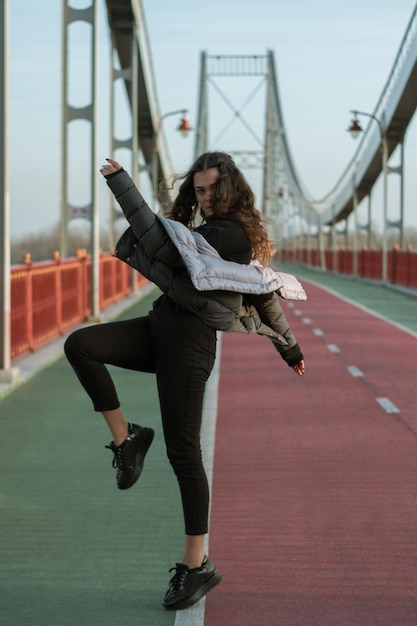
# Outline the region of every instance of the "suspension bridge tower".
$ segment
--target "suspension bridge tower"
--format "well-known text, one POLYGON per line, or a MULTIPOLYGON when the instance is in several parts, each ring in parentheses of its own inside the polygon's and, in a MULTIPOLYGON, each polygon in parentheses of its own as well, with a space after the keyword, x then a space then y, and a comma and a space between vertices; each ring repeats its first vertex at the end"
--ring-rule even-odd
POLYGON ((256 195, 257 206, 263 215, 278 246, 285 233, 283 226, 288 223, 289 216, 295 213, 294 208, 304 194, 299 187, 298 180, 289 152, 279 98, 273 52, 269 51, 263 55, 211 55, 201 52, 197 129, 195 147, 195 156, 209 150, 221 150, 231 155, 240 169, 244 172, 256 195))

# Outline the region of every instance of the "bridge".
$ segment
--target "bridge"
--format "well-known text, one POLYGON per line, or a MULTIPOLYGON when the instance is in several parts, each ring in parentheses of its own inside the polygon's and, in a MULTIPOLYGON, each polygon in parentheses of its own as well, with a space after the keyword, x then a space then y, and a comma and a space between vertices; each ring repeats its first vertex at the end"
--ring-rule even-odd
MULTIPOLYGON (((301 182, 283 115, 273 50, 257 55, 219 55, 201 52, 194 155, 212 148, 209 90, 215 90, 254 138, 250 146, 226 146, 244 172, 255 168, 262 178, 259 206, 268 221, 279 251, 276 264, 299 277, 309 294, 306 304, 282 304, 306 356, 307 374, 301 381, 291 376, 259 338, 222 335, 219 359, 208 390, 203 432, 204 452, 212 485, 210 551, 225 576, 221 586, 196 607, 172 616, 159 608, 168 568, 179 555, 182 523, 176 488, 164 455, 156 390, 148 377, 115 372, 115 380, 133 414, 146 404, 148 420, 157 433, 143 480, 127 500, 114 493, 111 473, 97 440, 108 437, 102 424, 91 418, 89 405, 62 355, 62 340, 70 329, 84 323, 146 314, 156 293, 150 284, 127 273, 109 254, 100 252, 97 181, 92 181, 86 214, 92 223, 90 251, 76 259, 65 258, 67 224, 77 209, 69 202, 68 144, 74 119, 90 124, 92 169, 97 172, 97 5, 78 10, 63 0, 63 62, 61 256, 49 262, 10 268, 8 232, 7 159, 0 170, 2 280, 0 389, 2 534, 0 544, 5 566, 0 576, 0 613, 5 624, 108 624, 116 622, 184 626, 251 626, 415 624, 416 552, 414 478, 416 471, 415 365, 417 272, 416 252, 404 246, 404 140, 417 105, 417 8, 413 13, 379 100, 372 111, 352 111, 352 131, 361 134, 357 150, 338 181, 323 198, 312 198, 301 182), (78 108, 69 103, 69 27, 78 21, 91 27, 91 104, 78 108), (221 87, 233 77, 262 92, 262 124, 251 126, 221 87), (365 229, 369 243, 372 227, 371 196, 376 184, 383 184, 382 231, 379 249, 362 246, 361 233, 365 229), (392 173, 399 176, 399 220, 390 223, 388 182, 392 173), (367 224, 358 223, 360 203, 368 203, 367 224), (62 281, 72 287, 63 304, 62 281), (400 154, 400 165, 392 166, 390 158, 400 154)), ((187 110, 160 112, 144 11, 140 0, 105 0, 112 45, 111 88, 122 81, 132 116, 132 135, 122 142, 116 135, 117 102, 113 94, 112 151, 130 150, 133 179, 147 175, 154 208, 172 198, 158 183, 174 174, 162 121, 171 114, 186 132, 187 110)), ((1 149, 7 155, 7 4, 3 2, 0 26, 3 50, 0 77, 1 149)))

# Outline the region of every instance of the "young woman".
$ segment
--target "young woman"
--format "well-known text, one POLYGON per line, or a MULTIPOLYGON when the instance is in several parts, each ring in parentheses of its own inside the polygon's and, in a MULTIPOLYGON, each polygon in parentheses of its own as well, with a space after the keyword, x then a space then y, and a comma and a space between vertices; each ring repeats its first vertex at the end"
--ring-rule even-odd
POLYGON ((214 364, 216 352, 216 330, 255 331, 267 335, 286 362, 301 377, 304 372, 303 355, 289 327, 273 289, 264 285, 246 288, 246 275, 254 268, 249 265, 254 259, 268 265, 272 250, 260 213, 255 209, 253 192, 229 155, 219 152, 202 154, 185 175, 167 219, 152 212, 127 174, 117 162, 109 158, 101 170, 130 224, 116 247, 115 255, 137 269, 160 287, 163 293, 154 303, 152 310, 146 317, 88 327, 72 333, 65 343, 65 352, 78 377, 91 399, 95 410, 101 412, 114 439, 108 446, 114 453, 113 463, 117 470, 117 484, 120 489, 130 488, 139 478, 146 454, 154 435, 152 428, 129 423, 123 412, 113 383, 105 364, 156 374, 163 428, 168 458, 177 477, 182 498, 185 526, 185 545, 181 563, 177 563, 162 605, 167 609, 183 609, 195 603, 221 581, 221 575, 205 554, 204 542, 208 527, 209 491, 200 449, 200 429, 205 386, 214 364), (193 281, 193 267, 207 263, 211 287, 199 292, 193 281), (212 279, 212 263, 216 268, 212 279), (241 291, 249 291, 244 298, 241 291))

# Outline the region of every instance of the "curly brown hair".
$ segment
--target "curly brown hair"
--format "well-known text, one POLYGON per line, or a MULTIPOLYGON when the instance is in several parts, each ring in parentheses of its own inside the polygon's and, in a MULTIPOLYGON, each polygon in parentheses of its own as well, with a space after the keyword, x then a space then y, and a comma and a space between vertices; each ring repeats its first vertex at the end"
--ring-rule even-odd
POLYGON ((207 152, 198 157, 186 174, 176 177, 177 181, 182 180, 176 199, 165 215, 170 218, 181 222, 191 229, 195 226, 195 219, 199 208, 194 189, 194 175, 198 172, 206 171, 211 168, 217 168, 219 172, 211 202, 213 216, 218 219, 237 221, 242 227, 251 243, 252 251, 252 258, 259 260, 262 264, 267 265, 274 251, 266 229, 263 223, 261 214, 255 207, 255 200, 254 195, 247 181, 235 164, 231 156, 222 152, 207 152))

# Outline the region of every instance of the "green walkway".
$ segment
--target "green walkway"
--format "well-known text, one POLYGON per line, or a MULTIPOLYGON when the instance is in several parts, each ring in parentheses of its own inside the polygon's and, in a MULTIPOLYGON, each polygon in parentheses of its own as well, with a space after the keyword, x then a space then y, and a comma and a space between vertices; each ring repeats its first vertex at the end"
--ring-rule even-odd
MULTIPOLYGON (((165 455, 154 376, 112 369, 128 417, 154 427, 157 434, 148 456, 142 480, 131 490, 123 493, 117 490, 111 465, 112 454, 103 447, 109 440, 107 428, 99 416, 93 412, 89 401, 65 359, 61 357, 0 398, 0 622, 2 626, 112 626, 116 624, 150 626, 174 625, 175 615, 161 609, 161 601, 169 579, 168 570, 181 555, 183 526, 178 487, 165 455)), ((280 268, 301 278, 321 284, 417 333, 417 297, 379 286, 325 274, 293 264, 282 264, 280 268)), ((156 294, 151 294, 124 313, 123 318, 147 313, 156 294)))
MULTIPOLYGON (((89 400, 76 379, 65 358, 60 358, 0 400, 0 520, 0 622, 2 626, 108 626, 122 625, 161 626, 174 624, 176 615, 162 610, 161 601, 169 580, 169 569, 181 555, 183 527, 177 484, 165 456, 154 376, 114 369, 114 377, 128 417, 154 427, 156 434, 140 483, 126 493, 117 490, 111 465, 112 453, 103 447, 110 440, 104 421, 92 411, 89 400)), ((124 314, 127 318, 146 313, 156 294, 152 294, 124 314)))

